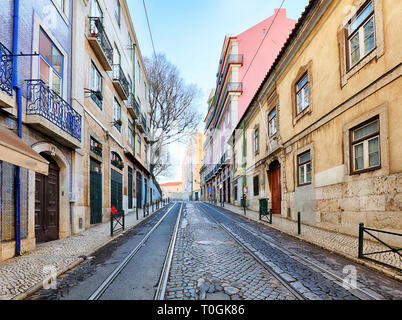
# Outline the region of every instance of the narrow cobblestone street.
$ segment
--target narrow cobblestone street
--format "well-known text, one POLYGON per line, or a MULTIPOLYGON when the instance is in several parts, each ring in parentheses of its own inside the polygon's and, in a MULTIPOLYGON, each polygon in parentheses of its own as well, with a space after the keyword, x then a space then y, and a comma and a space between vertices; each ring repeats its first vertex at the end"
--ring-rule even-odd
POLYGON ((220 230, 218 226, 206 216, 193 204, 187 204, 178 235, 178 242, 174 253, 173 264, 167 291, 167 299, 199 299, 222 300, 259 299, 270 300, 278 299, 294 300, 294 296, 263 268, 247 253, 232 240, 220 230))

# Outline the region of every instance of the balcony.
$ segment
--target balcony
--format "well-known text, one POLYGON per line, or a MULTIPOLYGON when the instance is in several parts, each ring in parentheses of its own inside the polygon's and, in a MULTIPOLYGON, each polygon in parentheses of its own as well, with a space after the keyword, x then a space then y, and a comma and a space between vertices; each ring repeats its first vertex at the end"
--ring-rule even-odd
POLYGON ((133 118, 134 119, 136 119, 140 117, 140 107, 138 102, 135 97, 133 93, 130 93, 129 96, 127 104, 127 107, 128 111, 133 118))
POLYGON ((26 123, 47 134, 64 145, 73 148, 78 148, 81 144, 81 135, 82 119, 81 115, 77 112, 64 100, 55 92, 48 87, 48 85, 41 80, 27 80, 27 101, 25 123, 26 123))
POLYGON ((103 19, 99 17, 89 17, 89 32, 87 37, 90 44, 101 64, 103 68, 107 71, 111 71, 113 62, 113 48, 107 36, 103 26, 103 19))
POLYGON ((129 98, 130 92, 130 86, 128 81, 122 69, 120 64, 114 64, 113 67, 113 74, 112 81, 115 88, 122 100, 126 100, 129 98))
POLYGON ((7 108, 15 106, 15 101, 13 97, 13 57, 11 52, 0 42, 0 108, 2 107, 7 108))
POLYGON ((141 133, 148 133, 147 125, 146 123, 146 119, 144 115, 142 114, 140 114, 140 115, 136 122, 141 133))
POLYGON ((244 62, 244 55, 242 54, 232 54, 230 55, 229 55, 223 68, 223 71, 220 75, 218 72, 217 77, 217 85, 221 84, 218 82, 224 80, 224 79, 229 69, 230 65, 238 65, 242 66, 244 62))
POLYGON ((243 83, 241 82, 227 82, 225 86, 222 93, 221 97, 217 101, 214 112, 211 116, 207 123, 206 128, 208 128, 212 120, 215 118, 215 120, 212 127, 215 128, 217 121, 219 118, 220 113, 225 103, 227 97, 231 94, 241 95, 243 92, 243 83))

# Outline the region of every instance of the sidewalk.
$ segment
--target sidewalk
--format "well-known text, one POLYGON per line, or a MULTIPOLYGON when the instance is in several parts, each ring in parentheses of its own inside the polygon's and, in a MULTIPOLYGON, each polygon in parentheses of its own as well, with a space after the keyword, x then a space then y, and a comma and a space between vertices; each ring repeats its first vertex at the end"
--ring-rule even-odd
POLYGON ((138 221, 135 212, 130 213, 125 216, 125 230, 122 232, 118 232, 112 238, 110 235, 110 221, 90 228, 79 234, 68 237, 64 239, 49 242, 37 245, 36 249, 19 257, 15 257, 0 263, 0 300, 8 300, 10 299, 21 300, 31 293, 41 288, 43 280, 49 275, 49 267, 54 267, 58 276, 73 268, 79 264, 101 247, 120 236, 153 214, 150 207, 150 214, 144 218, 142 209, 138 209, 138 221))
MULTIPOLYGON (((385 274, 391 277, 402 281, 402 274, 396 270, 373 262, 357 258, 358 250, 358 238, 351 236, 322 229, 304 224, 301 225, 301 235, 297 234, 297 221, 290 220, 277 215, 273 215, 272 220, 272 225, 267 222, 267 218, 264 217, 262 221, 259 220, 259 212, 247 209, 245 217, 252 220, 257 221, 265 225, 304 241, 315 245, 345 257, 357 263, 362 264, 370 268, 385 274)), ((389 253, 388 254, 374 255, 373 258, 402 269, 402 260, 397 254, 389 253)), ((375 252, 384 250, 384 247, 375 242, 364 239, 364 251, 375 252)), ((244 217, 244 212, 243 208, 225 203, 223 208, 238 214, 244 217)), ((217 203, 217 207, 221 207, 217 203)))

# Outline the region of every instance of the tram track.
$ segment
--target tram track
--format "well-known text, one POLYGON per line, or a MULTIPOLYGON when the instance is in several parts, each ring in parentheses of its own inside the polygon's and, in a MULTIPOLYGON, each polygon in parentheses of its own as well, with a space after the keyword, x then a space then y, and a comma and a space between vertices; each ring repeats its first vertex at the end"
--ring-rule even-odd
POLYGON ((291 286, 289 282, 278 274, 257 255, 251 250, 241 241, 239 239, 234 233, 218 221, 210 214, 200 205, 198 207, 213 221, 226 233, 242 248, 249 254, 267 271, 285 287, 289 291, 294 295, 296 299, 301 300, 306 300, 306 298, 291 286))
MULTIPOLYGON (((97 288, 88 298, 88 300, 99 300, 102 296, 113 283, 131 261, 135 261, 133 259, 136 255, 158 228, 161 224, 174 208, 177 208, 178 203, 174 203, 167 211, 151 229, 134 248, 128 254, 122 261, 109 275, 97 288)), ((183 205, 181 202, 178 216, 173 233, 171 239, 176 237, 178 226, 183 205)), ((164 265, 162 269, 162 275, 168 258, 172 245, 174 249, 174 242, 171 240, 169 248, 167 252, 164 265)), ((158 283, 158 289, 164 287, 159 284, 158 283)))
MULTIPOLYGON (((312 261, 298 254, 283 247, 284 246, 279 247, 271 242, 260 233, 236 219, 229 217, 218 210, 213 206, 206 204, 200 204, 199 207, 205 212, 205 207, 216 212, 235 223, 237 227, 241 228, 247 232, 251 233, 254 236, 268 245, 282 252, 291 258, 301 263, 315 271, 320 273, 335 284, 342 287, 358 299, 369 300, 380 300, 383 298, 373 291, 368 289, 362 289, 362 287, 358 282, 356 286, 343 286, 344 279, 334 273, 321 265, 312 261)), ((254 257, 271 273, 282 279, 281 283, 285 283, 287 288, 290 286, 292 290, 296 290, 289 281, 280 276, 281 275, 272 268, 272 263, 269 265, 259 257, 242 242, 241 237, 237 235, 227 227, 217 221, 215 218, 208 214, 213 220, 217 222, 219 226, 223 229, 254 257)), ((298 294, 302 295, 304 297, 301 293, 298 294)))

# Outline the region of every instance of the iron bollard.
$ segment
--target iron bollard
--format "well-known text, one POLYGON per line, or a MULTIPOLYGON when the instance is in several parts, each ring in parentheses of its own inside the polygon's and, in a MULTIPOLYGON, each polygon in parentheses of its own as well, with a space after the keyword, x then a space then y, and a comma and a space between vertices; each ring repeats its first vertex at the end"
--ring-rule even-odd
POLYGON ((359 223, 359 232, 358 249, 358 258, 363 258, 363 237, 364 227, 364 223, 359 223))
POLYGON ((301 232, 301 215, 299 211, 298 213, 298 217, 297 215, 298 221, 298 233, 300 236, 301 232))
POLYGON ((272 224, 272 209, 273 208, 269 209, 270 218, 270 222, 268 223, 272 224))
POLYGON ((138 206, 136 206, 136 219, 138 220, 139 219, 138 214, 138 206))

